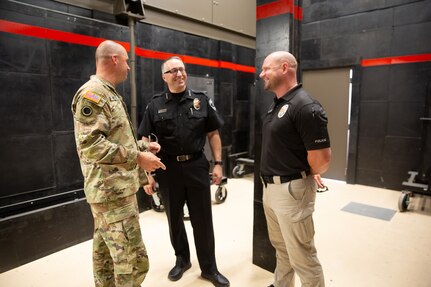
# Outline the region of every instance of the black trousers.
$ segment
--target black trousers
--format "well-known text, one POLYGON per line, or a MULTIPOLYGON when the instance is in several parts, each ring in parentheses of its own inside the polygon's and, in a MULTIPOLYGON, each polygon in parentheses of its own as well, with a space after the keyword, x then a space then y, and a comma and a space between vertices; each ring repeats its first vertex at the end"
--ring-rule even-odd
POLYGON ((183 217, 184 204, 187 203, 192 226, 197 256, 201 270, 206 273, 212 273, 217 271, 215 256, 215 248, 212 215, 210 183, 209 170, 209 163, 203 154, 198 157, 185 162, 167 161, 163 161, 166 166, 166 171, 159 169, 156 173, 159 186, 168 220, 171 243, 174 249, 177 260, 181 260, 185 263, 190 262, 190 252, 187 235, 185 228, 183 217))

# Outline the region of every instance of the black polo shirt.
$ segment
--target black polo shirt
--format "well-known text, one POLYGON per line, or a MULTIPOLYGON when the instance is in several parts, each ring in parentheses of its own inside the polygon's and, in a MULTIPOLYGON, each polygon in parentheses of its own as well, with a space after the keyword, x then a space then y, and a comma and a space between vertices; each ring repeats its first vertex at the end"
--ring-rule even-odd
POLYGON ((147 137, 152 133, 157 136, 161 147, 161 154, 173 155, 190 154, 199 152, 203 150, 206 140, 207 133, 218 129, 223 125, 223 121, 217 112, 215 107, 211 99, 207 97, 205 93, 186 89, 184 92, 176 94, 165 92, 155 96, 147 106, 143 120, 138 130, 138 135, 147 137))
POLYGON ((307 150, 313 150, 326 148, 330 147, 330 143, 327 128, 328 121, 324 110, 320 103, 303 90, 302 85, 299 84, 279 99, 275 98, 273 103, 263 118, 262 134, 263 134, 262 144, 261 165, 261 174, 269 176, 289 176, 303 171, 310 172, 310 167, 307 160, 307 150))

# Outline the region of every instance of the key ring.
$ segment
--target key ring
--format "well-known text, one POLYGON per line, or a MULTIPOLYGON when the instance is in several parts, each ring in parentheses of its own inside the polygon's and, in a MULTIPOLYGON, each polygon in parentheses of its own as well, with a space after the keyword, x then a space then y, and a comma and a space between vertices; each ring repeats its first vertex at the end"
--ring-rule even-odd
POLYGON ((148 137, 149 142, 154 142, 158 143, 158 138, 154 133, 150 133, 148 137), (154 139, 156 140, 153 140, 154 139))

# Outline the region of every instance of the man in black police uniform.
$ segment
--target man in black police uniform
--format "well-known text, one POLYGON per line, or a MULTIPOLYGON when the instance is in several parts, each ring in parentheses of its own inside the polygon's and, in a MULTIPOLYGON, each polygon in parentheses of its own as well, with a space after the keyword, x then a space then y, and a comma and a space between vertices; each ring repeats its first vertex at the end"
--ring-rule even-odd
POLYGON ((274 102, 264 117, 262 131, 263 135, 260 173, 264 187, 263 198, 263 205, 268 227, 269 238, 276 251, 277 259, 273 287, 294 287, 294 273, 300 277, 303 286, 312 287, 321 287, 325 285, 322 268, 318 259, 314 241, 314 228, 312 216, 314 208, 317 187, 324 187, 320 175, 328 169, 331 153, 329 138, 327 128, 327 118, 324 110, 320 104, 303 90, 302 85, 297 83, 297 62, 292 54, 282 51, 278 51, 267 56, 263 63, 260 75, 264 82, 264 89, 275 93, 274 102))
MULTIPOLYGON (((156 172, 160 190, 166 210, 169 226, 171 242, 176 254, 176 264, 168 274, 168 278, 173 281, 179 280, 185 271, 191 267, 189 245, 183 219, 183 209, 185 202, 188 208, 194 235, 197 255, 203 278, 209 280, 216 286, 230 286, 229 281, 218 271, 216 263, 213 224, 212 219, 209 164, 203 152, 207 136, 215 162, 211 181, 218 185, 222 179, 221 141, 218 129, 222 126, 223 122, 212 102, 204 93, 192 91, 186 87, 187 76, 184 64, 179 57, 171 57, 162 64, 162 76, 168 87, 167 91, 154 97, 148 105, 138 132, 147 141, 153 134, 158 138, 161 149, 159 154, 166 166, 166 172, 156 172)), ((154 179, 150 178, 150 184, 143 187, 148 194, 152 194, 155 186, 154 179)))

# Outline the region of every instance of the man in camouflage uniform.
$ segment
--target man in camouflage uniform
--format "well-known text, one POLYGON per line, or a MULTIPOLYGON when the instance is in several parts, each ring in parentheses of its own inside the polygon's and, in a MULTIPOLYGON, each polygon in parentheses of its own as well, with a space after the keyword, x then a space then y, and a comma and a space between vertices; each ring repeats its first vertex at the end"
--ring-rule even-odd
POLYGON ((146 171, 152 171, 165 167, 158 157, 153 154, 160 150, 160 146, 156 143, 146 143, 136 140, 126 109, 126 105, 114 87, 126 80, 129 68, 127 51, 120 44, 110 41, 103 41, 96 50, 96 75, 91 76, 90 80, 81 87, 74 96, 72 104, 72 112, 74 117, 75 137, 77 149, 84 178, 84 190, 94 218, 93 255, 93 266, 95 285, 99 287, 115 286, 130 287, 141 286, 149 268, 147 253, 142 239, 139 222, 139 213, 136 197, 136 193, 139 187, 147 183, 146 171))

